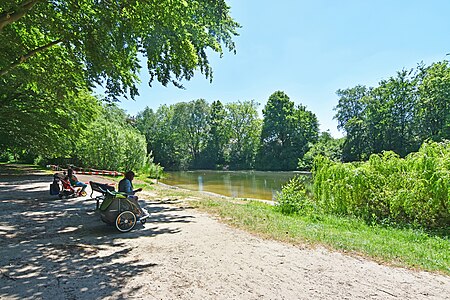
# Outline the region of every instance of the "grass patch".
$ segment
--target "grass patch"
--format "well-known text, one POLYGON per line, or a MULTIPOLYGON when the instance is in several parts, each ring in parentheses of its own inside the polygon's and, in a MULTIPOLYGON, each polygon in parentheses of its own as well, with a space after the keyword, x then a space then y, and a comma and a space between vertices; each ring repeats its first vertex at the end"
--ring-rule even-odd
POLYGON ((420 230, 410 229, 400 229, 375 225, 367 225, 364 221, 350 218, 325 215, 285 215, 279 212, 274 206, 252 201, 242 204, 219 199, 208 198, 208 200, 192 202, 192 205, 202 210, 218 215, 227 223, 234 226, 257 234, 263 237, 300 245, 322 245, 328 248, 345 252, 369 257, 375 261, 387 263, 391 265, 444 273, 450 276, 450 242, 447 234, 435 235, 420 230))
POLYGON ((38 171, 45 171, 48 170, 44 168, 36 165, 28 164, 5 163, 0 163, 0 175, 7 176, 18 176, 25 175, 38 171))
POLYGON ((149 185, 153 185, 158 181, 155 179, 147 177, 149 176, 143 175, 138 175, 140 176, 136 176, 134 182, 137 184, 141 184, 141 183, 149 185))

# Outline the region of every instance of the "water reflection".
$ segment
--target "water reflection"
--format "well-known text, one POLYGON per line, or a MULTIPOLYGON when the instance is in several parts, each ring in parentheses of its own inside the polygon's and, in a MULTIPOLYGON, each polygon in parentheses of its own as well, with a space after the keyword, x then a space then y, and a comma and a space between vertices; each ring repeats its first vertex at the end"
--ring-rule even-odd
POLYGON ((274 200, 276 196, 277 192, 281 191, 281 186, 285 184, 290 179, 296 175, 302 174, 295 172, 271 172, 249 171, 180 171, 178 172, 167 172, 167 178, 160 181, 166 184, 180 187, 192 190, 206 191, 232 197, 261 199, 270 200, 274 200))
POLYGON ((198 189, 199 191, 203 191, 203 178, 202 176, 198 176, 198 189))

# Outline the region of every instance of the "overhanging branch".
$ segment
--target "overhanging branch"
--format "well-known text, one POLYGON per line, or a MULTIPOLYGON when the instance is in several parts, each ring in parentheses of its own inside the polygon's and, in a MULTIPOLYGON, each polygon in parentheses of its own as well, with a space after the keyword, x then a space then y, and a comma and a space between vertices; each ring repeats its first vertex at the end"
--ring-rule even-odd
POLYGON ((1 70, 0 71, 0 77, 6 74, 24 62, 29 58, 35 55, 40 52, 44 51, 49 48, 61 42, 62 42, 62 38, 57 40, 53 41, 46 45, 37 48, 20 57, 14 62, 10 65, 1 70))

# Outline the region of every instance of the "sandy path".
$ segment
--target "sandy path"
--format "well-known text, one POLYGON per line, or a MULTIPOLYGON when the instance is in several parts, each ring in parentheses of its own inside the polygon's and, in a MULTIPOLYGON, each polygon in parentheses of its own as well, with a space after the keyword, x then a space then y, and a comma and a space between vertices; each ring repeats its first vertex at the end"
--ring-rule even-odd
MULTIPOLYGON (((146 225, 138 225, 131 233, 119 234, 115 228, 102 223, 94 209, 96 203, 82 198, 67 200, 56 200, 48 195, 48 187, 52 176, 36 174, 23 177, 0 177, 0 299, 245 299, 450 299, 450 277, 384 266, 364 259, 360 259, 321 249, 304 249, 272 241, 268 241, 229 227, 219 222, 212 217, 190 208, 182 203, 162 203, 148 195, 146 203, 152 217, 146 225)), ((90 178, 80 176, 84 182, 90 178)))

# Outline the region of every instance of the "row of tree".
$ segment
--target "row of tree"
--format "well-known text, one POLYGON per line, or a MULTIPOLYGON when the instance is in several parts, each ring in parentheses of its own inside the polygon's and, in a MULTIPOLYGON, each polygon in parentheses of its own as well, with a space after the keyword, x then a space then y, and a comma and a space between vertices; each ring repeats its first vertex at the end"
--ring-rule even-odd
POLYGON ((17 157, 68 158, 82 166, 112 169, 140 168, 148 160, 147 153, 152 153, 156 162, 168 169, 186 169, 190 168, 215 169, 220 168, 243 169, 279 170, 310 169, 315 156, 321 154, 335 161, 349 161, 364 160, 374 153, 391 150, 403 156, 415 151, 427 139, 438 141, 450 139, 450 67, 447 60, 427 66, 419 65, 415 70, 398 72, 397 76, 381 81, 378 87, 372 88, 358 86, 336 92, 340 97, 336 115, 339 127, 346 132, 346 138, 334 139, 326 132, 319 135, 317 117, 302 105, 295 106, 285 93, 278 91, 271 95, 263 111, 263 120, 258 117, 258 103, 251 101, 223 104, 219 100, 209 104, 203 99, 161 107, 156 111, 148 108, 134 117, 127 116, 124 111, 93 96, 87 89, 75 91, 58 98, 51 89, 34 88, 30 85, 16 85, 15 89, 8 85, 0 85, 0 135, 1 153, 14 153, 17 157))
POLYGON ((278 91, 271 95, 263 111, 264 116, 262 120, 258 116, 258 103, 251 101, 223 104, 217 100, 210 105, 204 99, 179 103, 169 106, 164 105, 155 111, 149 108, 138 114, 136 118, 136 126, 147 138, 147 151, 153 153, 156 162, 168 169, 213 169, 220 168, 243 169, 280 170, 296 170, 299 159, 309 150, 309 145, 317 140, 319 132, 317 117, 302 105, 296 106, 284 92, 278 91))
POLYGON ((346 138, 342 151, 342 160, 347 161, 367 160, 371 153, 380 153, 386 150, 391 150, 404 157, 409 153, 417 151, 424 140, 430 139, 436 141, 450 139, 450 67, 447 60, 426 66, 420 64, 417 68, 410 70, 402 70, 394 77, 381 81, 377 87, 371 88, 359 85, 355 87, 343 90, 338 90, 337 94, 340 98, 336 110, 336 117, 339 128, 345 131, 346 138))

